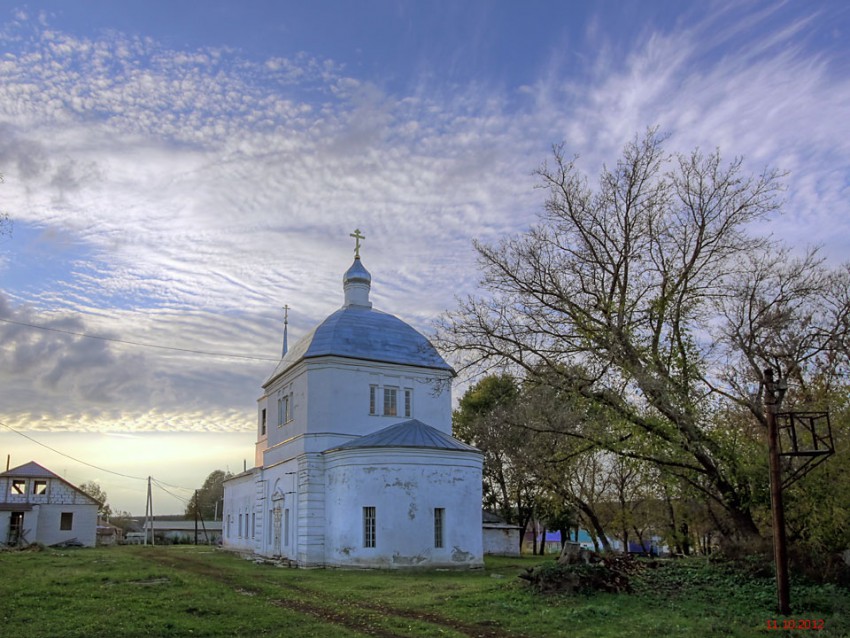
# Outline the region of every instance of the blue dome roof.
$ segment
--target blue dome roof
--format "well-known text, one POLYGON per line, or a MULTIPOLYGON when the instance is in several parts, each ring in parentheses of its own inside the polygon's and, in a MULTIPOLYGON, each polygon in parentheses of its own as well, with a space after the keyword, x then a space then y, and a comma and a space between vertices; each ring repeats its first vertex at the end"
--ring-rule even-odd
POLYGON ((301 360, 325 356, 337 356, 370 361, 430 368, 454 372, 425 337, 405 322, 390 314, 364 306, 348 305, 336 311, 306 335, 288 351, 266 383, 267 385, 301 360))

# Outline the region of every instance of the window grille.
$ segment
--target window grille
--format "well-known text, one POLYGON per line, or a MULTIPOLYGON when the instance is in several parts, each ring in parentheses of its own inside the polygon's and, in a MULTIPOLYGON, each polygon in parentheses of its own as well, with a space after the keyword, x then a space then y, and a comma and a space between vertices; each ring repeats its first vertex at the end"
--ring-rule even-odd
POLYGON ((444 548, 444 543, 443 534, 444 532, 444 508, 434 508, 434 548, 444 548))
POLYGON ((376 508, 372 506, 373 507, 363 507, 363 546, 367 548, 372 548, 376 547, 376 508))

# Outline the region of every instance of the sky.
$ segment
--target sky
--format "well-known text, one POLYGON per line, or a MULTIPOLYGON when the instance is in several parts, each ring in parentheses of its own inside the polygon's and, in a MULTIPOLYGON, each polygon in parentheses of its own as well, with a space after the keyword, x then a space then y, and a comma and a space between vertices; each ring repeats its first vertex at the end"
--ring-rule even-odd
POLYGON ((613 165, 625 144, 655 125, 668 136, 668 151, 720 150, 727 159, 741 156, 749 173, 769 167, 787 172, 784 210, 761 229, 800 251, 817 244, 828 263, 843 264, 850 248, 850 6, 843 2, 733 2, 425 0, 208 1, 203 4, 169 0, 4 2, 0 8, 0 209, 12 219, 12 232, 0 236, 0 452, 14 467, 33 459, 74 483, 96 481, 107 493, 112 509, 144 513, 148 475, 155 478, 154 511, 174 514, 213 469, 239 470, 252 463, 260 387, 280 359, 284 305, 288 305, 290 345, 343 303, 341 277, 352 261, 355 228, 365 235, 360 255, 372 275, 372 302, 429 335, 439 315, 479 288, 473 240, 493 242, 534 225, 545 198, 534 172, 561 142, 592 180, 604 164, 613 165))

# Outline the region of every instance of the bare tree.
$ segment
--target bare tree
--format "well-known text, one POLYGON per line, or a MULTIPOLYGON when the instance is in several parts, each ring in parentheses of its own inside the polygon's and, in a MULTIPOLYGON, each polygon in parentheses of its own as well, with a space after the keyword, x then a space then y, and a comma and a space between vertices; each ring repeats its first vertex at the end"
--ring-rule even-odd
MULTIPOLYGON (((673 155, 663 152, 663 137, 653 130, 628 144, 614 169, 603 168, 595 192, 559 146, 554 149, 554 163, 543 165, 538 173, 550 195, 539 223, 528 232, 492 245, 476 243, 487 296, 470 296, 441 321, 439 340, 444 350, 465 355, 468 364, 506 365, 544 376, 553 387, 583 398, 591 418, 609 422, 607 432, 576 427, 577 420, 551 428, 564 434, 582 437, 626 457, 647 460, 695 488, 728 514, 728 534, 753 535, 759 533, 750 509, 750 489, 733 446, 725 445, 723 427, 715 417, 722 401, 735 401, 760 414, 759 406, 747 396, 745 378, 757 382, 759 365, 776 359, 770 340, 791 334, 804 318, 804 310, 791 311, 799 299, 794 289, 777 290, 777 283, 811 276, 821 265, 812 256, 802 259, 796 269, 776 279, 776 243, 750 233, 753 226, 778 209, 782 176, 772 169, 755 176, 744 176, 740 158, 724 165, 718 152, 673 155), (747 291, 753 289, 753 260, 774 278, 759 280, 773 296, 772 314, 783 318, 789 311, 796 321, 751 325, 747 309, 759 307, 760 300, 747 304, 747 291), (749 363, 742 378, 729 373, 741 358, 749 363)), ((847 324, 846 294, 816 318, 824 325, 810 326, 803 351, 787 354, 795 360, 840 343, 841 327, 847 324)))

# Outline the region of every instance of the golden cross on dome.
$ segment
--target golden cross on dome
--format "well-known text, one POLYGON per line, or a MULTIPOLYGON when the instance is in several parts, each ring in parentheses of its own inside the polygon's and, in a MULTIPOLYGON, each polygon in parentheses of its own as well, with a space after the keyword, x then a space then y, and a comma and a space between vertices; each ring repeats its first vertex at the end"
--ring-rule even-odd
POLYGON ((362 235, 360 229, 355 229, 354 233, 351 233, 349 236, 355 238, 355 258, 358 259, 360 258, 359 252, 360 248, 360 240, 365 239, 365 235, 362 235))

